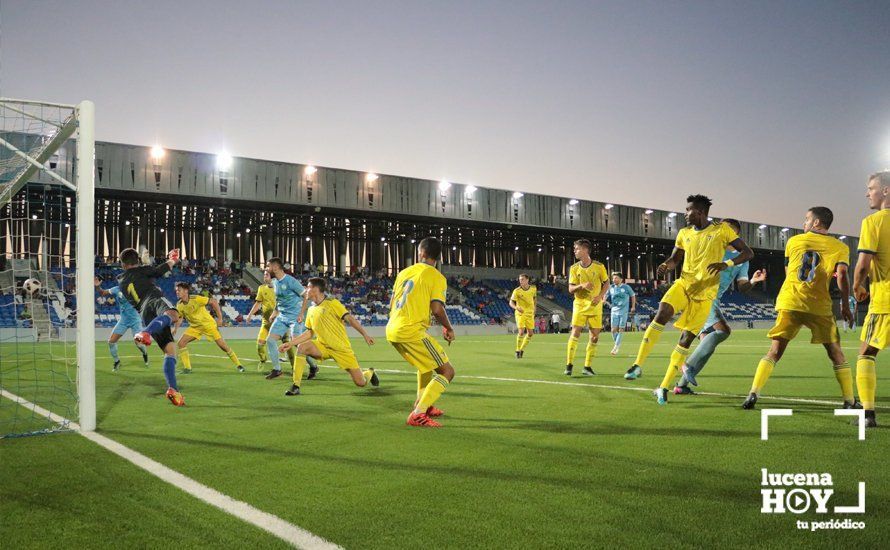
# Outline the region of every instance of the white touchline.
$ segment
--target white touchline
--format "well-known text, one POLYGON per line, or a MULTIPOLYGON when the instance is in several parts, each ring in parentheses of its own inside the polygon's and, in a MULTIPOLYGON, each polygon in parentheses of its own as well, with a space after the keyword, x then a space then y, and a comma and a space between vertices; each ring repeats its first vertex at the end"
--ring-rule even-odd
POLYGON ((221 510, 261 529, 296 547, 311 550, 320 549, 340 549, 340 547, 276 516, 260 510, 245 502, 234 499, 194 480, 148 457, 96 432, 81 432, 78 424, 0 388, 0 397, 4 397, 39 414, 59 424, 66 424, 86 438, 179 489, 221 510))
MULTIPOLYGON (((634 387, 587 383, 515 378, 457 374, 457 378, 488 380, 510 382, 531 383, 579 387, 591 387, 603 389, 634 391, 641 391, 651 393, 653 389, 646 387, 634 387)), ((838 402, 826 400, 776 396, 760 396, 759 400, 770 400, 774 401, 831 405, 838 405, 838 402)), ((714 392, 705 392, 697 391, 696 395, 744 399, 748 395, 742 395, 714 392)), ((396 369, 380 369, 375 367, 375 370, 381 373, 415 375, 417 373, 396 369)), ((193 357, 201 357, 217 359, 224 359, 228 357, 208 354, 192 354, 193 357)), ((339 367, 328 365, 318 365, 323 368, 339 369, 339 367)), ((260 362, 258 359, 249 358, 242 361, 260 362)), ((876 405, 876 409, 886 407, 876 405)))

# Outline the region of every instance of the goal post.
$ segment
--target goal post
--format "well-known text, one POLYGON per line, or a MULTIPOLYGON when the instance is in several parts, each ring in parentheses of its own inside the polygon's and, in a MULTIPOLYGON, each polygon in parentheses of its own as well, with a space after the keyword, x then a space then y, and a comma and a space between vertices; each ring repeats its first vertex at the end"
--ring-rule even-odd
POLYGON ((84 432, 96 428, 94 252, 95 248, 95 170, 94 103, 87 101, 72 105, 0 97, 0 437, 67 430, 76 419, 84 432))

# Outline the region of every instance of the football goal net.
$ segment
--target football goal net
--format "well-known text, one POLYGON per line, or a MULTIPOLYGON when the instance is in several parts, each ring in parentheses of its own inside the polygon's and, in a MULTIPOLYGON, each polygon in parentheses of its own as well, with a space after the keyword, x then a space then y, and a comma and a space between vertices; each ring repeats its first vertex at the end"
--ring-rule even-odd
POLYGON ((84 431, 95 429, 94 255, 94 105, 88 101, 73 105, 0 98, 0 438, 70 429, 76 421, 84 431))

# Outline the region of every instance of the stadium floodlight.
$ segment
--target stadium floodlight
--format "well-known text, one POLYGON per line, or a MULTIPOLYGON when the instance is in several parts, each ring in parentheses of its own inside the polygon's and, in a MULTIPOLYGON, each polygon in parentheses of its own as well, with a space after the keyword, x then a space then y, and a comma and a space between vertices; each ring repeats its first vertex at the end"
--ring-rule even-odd
POLYGON ((577 199, 573 199, 569 200, 569 205, 574 206, 578 204, 579 204, 580 201, 577 199))
POLYGON ((38 218, 39 217, 35 214, 34 213, 31 217, 32 220, 37 220, 38 218))
POLYGON ((251 231, 251 229, 250 228, 246 228, 245 231, 248 235, 251 231))
POLYGON ((445 180, 443 180, 438 183, 438 187, 439 191, 443 193, 447 191, 451 186, 451 185, 452 184, 445 180))
POLYGON ((519 199, 523 197, 524 195, 524 193, 517 191, 515 191, 512 195, 513 199, 519 199))
POLYGON ((713 217, 709 217, 707 218, 709 222, 714 220, 714 218, 713 217))
POLYGON ((645 212, 645 214, 649 215, 655 212, 654 211, 653 209, 646 209, 645 212))
POLYGON ((668 218, 675 218, 677 215, 677 213, 673 212, 672 212, 668 214, 668 218))
POLYGON ((165 233, 165 229, 164 228, 160 228, 160 233, 165 233))
POLYGON ((415 239, 411 239, 410 242, 411 244, 415 244, 416 242, 416 240, 415 239))
POLYGON ((841 235, 840 237, 839 235, 839 240, 845 240, 847 238, 846 235, 841 235))
POLYGON ((213 226, 212 225, 208 225, 207 228, 208 231, 212 231, 213 230, 213 226))
POLYGON ((615 207, 614 206, 613 204, 607 204, 603 207, 607 210, 610 210, 615 207))
POLYGON ((164 157, 165 153, 164 149, 158 145, 154 145, 151 149, 150 154, 152 159, 156 161, 160 161, 164 157))
POLYGON ((373 173, 367 173, 366 176, 366 182, 371 183, 375 182, 379 177, 377 174, 373 173))
POLYGON ((224 152, 217 155, 217 166, 218 170, 223 171, 227 171, 231 168, 233 161, 232 156, 224 152))
POLYGON ((782 233, 786 233, 789 232, 790 228, 786 227, 781 230, 782 233))
POLYGON ((132 223, 128 220, 126 222, 125 220, 125 225, 128 226, 132 223))
POLYGON ((456 251, 457 247, 456 246, 452 246, 452 251, 456 251))
POLYGON ((760 226, 759 224, 759 229, 761 229, 762 230, 767 228, 767 225, 763 224, 761 224, 760 226))
POLYGON ((304 171, 305 175, 310 176, 316 173, 317 172, 317 168, 311 165, 309 165, 304 168, 304 171))
POLYGON ((519 250, 519 246, 516 246, 514 250, 517 251, 519 250))
POLYGON ((241 238, 241 233, 239 232, 236 233, 236 238, 241 238))
POLYGON ((304 238, 305 242, 309 242, 311 241, 311 237, 308 236, 304 238))
POLYGON ((468 185, 465 189, 465 195, 473 195, 477 190, 477 188, 473 185, 468 185))

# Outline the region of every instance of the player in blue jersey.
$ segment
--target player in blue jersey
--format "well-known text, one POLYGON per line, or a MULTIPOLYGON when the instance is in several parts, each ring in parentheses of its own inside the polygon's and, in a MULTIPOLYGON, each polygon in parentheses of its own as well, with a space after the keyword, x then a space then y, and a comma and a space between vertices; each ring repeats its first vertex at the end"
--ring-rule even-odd
MULTIPOLYGON (((120 317, 113 329, 108 341, 109 350, 114 361, 113 371, 118 371, 121 363, 118 352, 117 342, 126 334, 128 330, 132 331, 134 335, 142 330, 142 322, 139 314, 127 300, 118 286, 114 286, 108 289, 104 289, 100 286, 102 281, 95 277, 94 282, 95 286, 100 295, 113 297, 119 309, 120 317)), ((149 362, 147 354, 147 350, 142 344, 134 342, 142 355, 145 366, 149 367, 149 362)))
POLYGON ((611 351, 611 355, 615 355, 619 353, 622 335, 626 328, 629 314, 636 311, 636 297, 632 288, 624 282, 626 278, 619 272, 612 272, 612 283, 607 292, 607 302, 611 309, 611 334, 613 339, 614 345, 611 351))
MULTIPOLYGON (((696 377, 704 367, 719 344, 729 338, 731 329, 720 308, 720 300, 727 290, 735 283, 736 289, 742 292, 747 292, 756 284, 766 280, 766 270, 757 270, 749 280, 749 266, 748 261, 728 268, 722 271, 717 296, 713 301, 710 314, 699 336, 700 342, 697 348, 688 357, 682 367, 683 376, 678 384, 674 389, 674 394, 694 394, 689 385, 697 386, 696 377)), ((729 245, 724 256, 724 261, 733 260, 741 254, 729 245)), ((733 219, 724 219, 725 223, 729 224, 736 233, 741 232, 740 223, 733 219)))
MULTIPOLYGON (((279 361, 279 344, 289 332, 295 337, 305 331, 304 322, 309 303, 306 299, 307 291, 298 280, 284 271, 282 258, 274 257, 269 260, 267 267, 272 277, 271 283, 276 299, 276 309, 267 341, 268 356, 272 365, 272 370, 266 374, 266 379, 273 379, 283 375, 279 361)), ((309 379, 314 378, 319 368, 312 358, 306 357, 310 367, 309 379)))

